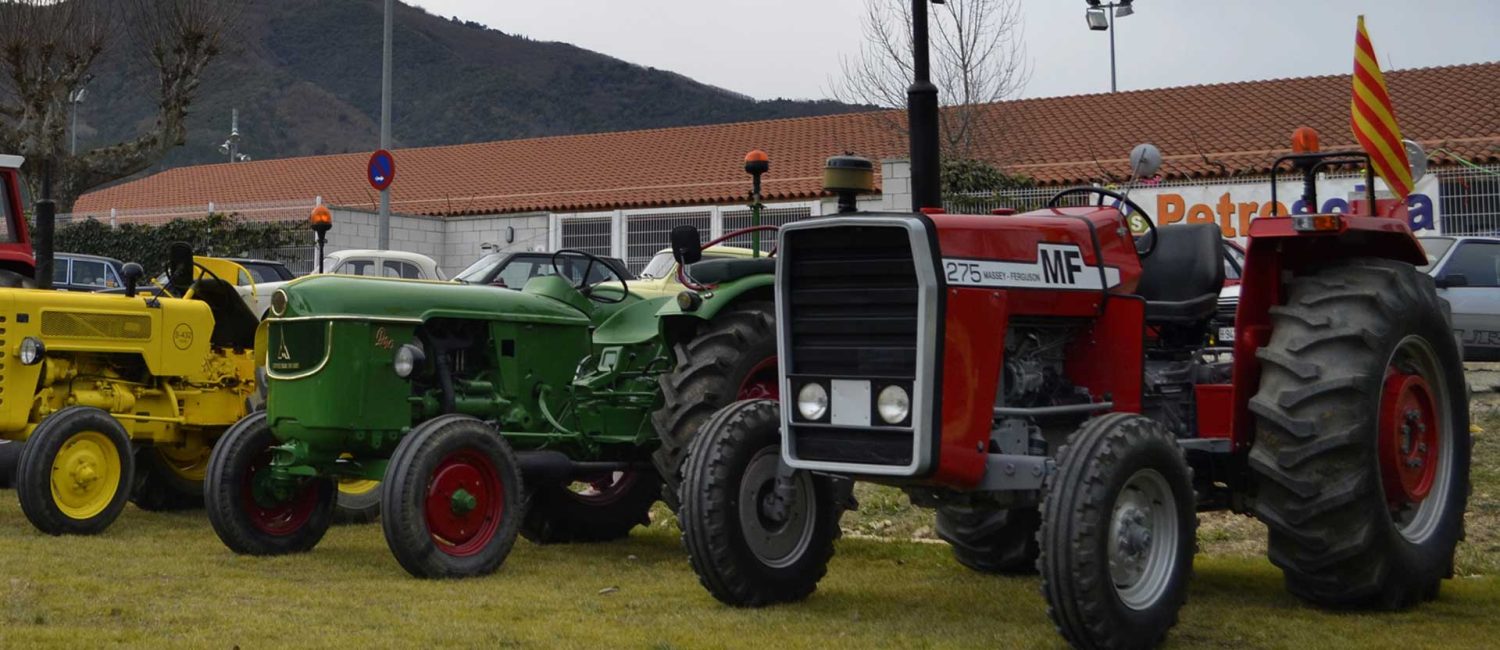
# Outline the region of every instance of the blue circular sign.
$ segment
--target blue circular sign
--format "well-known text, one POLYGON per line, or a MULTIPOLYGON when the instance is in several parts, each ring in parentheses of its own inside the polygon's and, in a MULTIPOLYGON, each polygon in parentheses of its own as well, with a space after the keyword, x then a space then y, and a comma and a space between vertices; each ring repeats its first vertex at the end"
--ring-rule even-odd
POLYGON ((375 151, 370 157, 367 168, 367 178, 374 189, 382 191, 390 186, 394 178, 395 168, 393 155, 388 151, 383 149, 375 151))

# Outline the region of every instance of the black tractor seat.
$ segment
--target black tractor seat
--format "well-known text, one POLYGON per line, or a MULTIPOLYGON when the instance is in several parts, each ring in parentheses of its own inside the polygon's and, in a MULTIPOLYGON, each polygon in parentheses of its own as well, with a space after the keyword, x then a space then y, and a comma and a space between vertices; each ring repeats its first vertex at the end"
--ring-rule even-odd
POLYGON ((1220 228, 1215 224, 1200 223, 1158 227, 1155 251, 1142 261, 1143 271, 1136 293, 1146 300, 1145 316, 1147 323, 1168 324, 1194 324, 1210 318, 1216 310, 1218 296, 1224 281, 1223 243, 1220 228))
POLYGON ((707 260, 698 262, 689 266, 689 277, 700 284, 717 284, 731 281, 758 274, 773 274, 775 270, 775 259, 768 257, 758 258, 731 258, 707 260))
POLYGON ((256 331, 259 321, 240 296, 234 286, 225 281, 208 277, 201 277, 193 285, 193 299, 208 303, 215 321, 210 339, 213 346, 248 350, 254 348, 256 331))

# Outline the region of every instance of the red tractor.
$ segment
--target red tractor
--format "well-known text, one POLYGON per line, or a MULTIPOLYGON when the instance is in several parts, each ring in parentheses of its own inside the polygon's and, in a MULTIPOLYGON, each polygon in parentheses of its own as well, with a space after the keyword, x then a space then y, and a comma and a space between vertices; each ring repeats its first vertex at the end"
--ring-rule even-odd
MULTIPOLYGON (((938 509, 938 529, 963 565, 986 572, 1039 571, 1053 621, 1068 642, 1081 647, 1141 647, 1162 642, 1185 599, 1196 543, 1196 511, 1225 509, 1257 517, 1269 527, 1269 555, 1293 593, 1317 605, 1400 609, 1434 597, 1451 569, 1469 492, 1469 422, 1463 370, 1448 311, 1431 278, 1415 269, 1426 258, 1403 220, 1372 216, 1374 193, 1348 214, 1284 214, 1252 222, 1233 351, 1206 345, 1224 273, 1221 234, 1212 223, 1154 228, 1147 212, 1120 193, 1091 186, 1061 191, 1051 205, 1082 195, 1099 199, 1093 207, 1052 207, 1016 216, 955 215, 928 208, 900 214, 850 212, 784 226, 780 233, 776 290, 781 400, 742 400, 708 419, 689 452, 680 494, 685 545, 702 584, 725 604, 755 606, 807 598, 825 572, 854 479, 900 486, 914 503, 938 509), (1137 237, 1118 204, 1147 227, 1137 237)), ((913 95, 913 182, 917 206, 936 205, 934 113, 923 108, 921 63, 913 95)), ((1364 154, 1307 152, 1281 157, 1276 168, 1298 170, 1311 200, 1320 169, 1369 162, 1364 154)), ((925 51, 924 16, 918 15, 918 53, 925 51)), ((1151 173, 1151 154, 1136 170, 1151 173)))

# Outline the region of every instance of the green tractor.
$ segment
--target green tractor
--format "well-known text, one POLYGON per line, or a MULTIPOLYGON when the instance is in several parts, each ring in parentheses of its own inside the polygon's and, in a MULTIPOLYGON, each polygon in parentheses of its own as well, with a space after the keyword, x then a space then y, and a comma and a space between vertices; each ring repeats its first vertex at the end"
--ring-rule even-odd
MULTIPOLYGON (((680 461, 699 426, 713 411, 742 397, 776 395, 776 353, 772 301, 774 262, 769 258, 699 260, 703 246, 695 229, 673 231, 673 247, 687 290, 676 296, 646 299, 632 293, 624 278, 588 285, 595 264, 613 274, 602 260, 586 252, 563 249, 552 256, 554 274, 533 278, 519 291, 488 286, 319 275, 295 281, 274 293, 267 330, 268 409, 246 417, 225 434, 210 458, 205 499, 213 529, 228 547, 241 554, 270 555, 311 550, 333 520, 339 482, 379 481, 383 534, 402 567, 417 577, 457 577, 491 573, 504 561, 518 533, 537 543, 606 541, 622 537, 644 522, 655 500, 677 493, 680 461)), ((773 230, 765 226, 729 233, 709 246, 754 230, 773 230)))

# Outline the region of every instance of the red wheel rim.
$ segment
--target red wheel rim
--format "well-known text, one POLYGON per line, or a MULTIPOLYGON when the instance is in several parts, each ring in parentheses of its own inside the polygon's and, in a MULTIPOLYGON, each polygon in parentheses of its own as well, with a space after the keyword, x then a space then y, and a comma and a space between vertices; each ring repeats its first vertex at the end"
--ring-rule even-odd
POLYGON ((502 519, 505 496, 505 488, 492 462, 485 455, 474 449, 462 449, 451 453, 439 462, 429 481, 425 505, 425 516, 430 534, 437 548, 448 555, 462 557, 477 554, 493 539, 502 519))
POLYGON ((581 483, 587 486, 582 491, 569 489, 570 497, 577 501, 592 506, 603 506, 617 502, 628 493, 638 480, 638 473, 633 471, 623 471, 621 472, 610 472, 581 481, 577 481, 567 486, 570 488, 581 483))
POLYGON ((1387 370, 1381 397, 1379 436, 1379 455, 1383 486, 1387 500, 1393 506, 1421 503, 1431 492, 1437 471, 1440 448, 1438 405, 1430 386, 1420 374, 1408 373, 1393 367, 1387 370))
POLYGON ((257 477, 270 469, 271 455, 265 452, 249 467, 242 485, 242 501, 244 509, 252 525, 266 534, 279 537, 293 534, 299 530, 309 521, 318 501, 317 484, 308 481, 291 500, 274 503, 269 493, 257 500, 255 485, 257 477))
POLYGON ((773 356, 760 361, 747 375, 739 388, 737 400, 762 399, 779 400, 779 379, 777 369, 777 358, 773 356))

